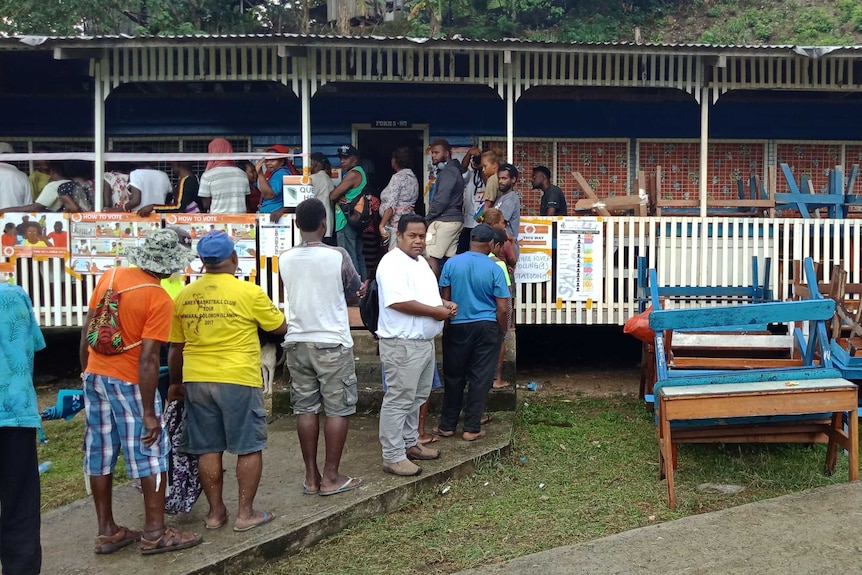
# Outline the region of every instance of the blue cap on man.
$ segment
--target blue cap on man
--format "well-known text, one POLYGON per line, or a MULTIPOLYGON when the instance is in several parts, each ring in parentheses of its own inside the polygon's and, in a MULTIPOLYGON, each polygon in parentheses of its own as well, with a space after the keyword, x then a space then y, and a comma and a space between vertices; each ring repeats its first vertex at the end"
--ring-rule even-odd
POLYGON ((203 236, 199 241, 197 247, 198 254, 205 264, 218 264, 231 256, 235 251, 235 246, 233 240, 223 231, 211 231, 203 236))

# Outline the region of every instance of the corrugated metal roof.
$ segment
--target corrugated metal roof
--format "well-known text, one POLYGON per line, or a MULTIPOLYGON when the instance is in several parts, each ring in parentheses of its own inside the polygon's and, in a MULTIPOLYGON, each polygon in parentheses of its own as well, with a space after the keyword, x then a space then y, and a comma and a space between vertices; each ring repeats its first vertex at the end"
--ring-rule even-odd
POLYGON ((12 36, 0 37, 0 49, 107 48, 135 47, 146 46, 153 47, 177 44, 221 45, 226 44, 269 44, 302 46, 323 44, 344 46, 372 44, 401 45, 406 47, 421 44, 443 48, 490 49, 510 46, 528 50, 547 49, 595 51, 616 51, 627 52, 632 50, 662 52, 668 51, 717 54, 794 52, 799 54, 817 57, 830 53, 851 51, 855 52, 862 49, 860 45, 826 47, 811 47, 788 45, 717 45, 698 43, 637 43, 624 41, 604 42, 557 42, 516 38, 494 39, 467 38, 457 35, 450 38, 417 38, 402 36, 374 36, 308 35, 284 33, 280 34, 209 34, 153 36, 107 35, 83 36, 12 36))

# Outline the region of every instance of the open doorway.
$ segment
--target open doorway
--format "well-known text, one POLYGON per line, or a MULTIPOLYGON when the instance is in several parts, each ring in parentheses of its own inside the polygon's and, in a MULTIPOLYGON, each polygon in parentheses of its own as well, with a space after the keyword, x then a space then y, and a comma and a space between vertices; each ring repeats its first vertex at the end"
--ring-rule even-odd
POLYGON ((358 125, 354 127, 356 146, 359 150, 363 160, 369 161, 374 167, 373 172, 368 174, 369 181, 378 191, 383 189, 388 183, 394 172, 391 166, 392 152, 398 147, 405 146, 410 149, 414 172, 422 187, 424 180, 423 173, 424 153, 427 137, 427 127, 423 126, 415 128, 393 129, 380 129, 358 125))
MULTIPOLYGON (((427 140, 427 125, 406 128, 375 128, 369 125, 353 125, 354 141, 360 153, 363 164, 367 166, 367 176, 370 184, 378 193, 384 189, 394 173, 391 164, 392 153, 396 148, 404 146, 410 149, 413 170, 420 184, 420 201, 423 196, 423 186, 425 181, 423 174, 424 153, 427 140)), ((369 278, 375 277, 378 261, 386 251, 376 233, 363 233, 363 252, 369 278)), ((421 200, 417 208, 417 213, 424 215, 424 204, 421 200)))

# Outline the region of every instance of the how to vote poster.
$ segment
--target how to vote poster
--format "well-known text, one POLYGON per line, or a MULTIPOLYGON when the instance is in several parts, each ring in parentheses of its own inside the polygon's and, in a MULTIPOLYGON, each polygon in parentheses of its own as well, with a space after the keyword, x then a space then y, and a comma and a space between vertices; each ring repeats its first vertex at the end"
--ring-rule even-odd
MULTIPOLYGON (((192 248, 197 254, 197 244, 201 237, 210 232, 216 230, 225 232, 234 242, 239 264, 236 276, 253 281, 257 274, 257 233, 255 225, 255 214, 177 214, 171 213, 164 216, 166 226, 174 226, 187 230, 192 239, 192 248)), ((202 260, 196 257, 185 271, 186 276, 198 277, 204 273, 202 260)))
POLYGON ((104 212, 87 212, 69 214, 69 231, 71 259, 69 266, 72 272, 80 275, 89 274, 101 274, 115 267, 129 266, 126 254, 127 248, 140 245, 152 232, 162 228, 161 217, 155 214, 145 218, 134 213, 104 212))
POLYGON ((559 301, 588 302, 601 301, 603 280, 603 229, 601 217, 566 217, 557 222, 556 296, 559 301))

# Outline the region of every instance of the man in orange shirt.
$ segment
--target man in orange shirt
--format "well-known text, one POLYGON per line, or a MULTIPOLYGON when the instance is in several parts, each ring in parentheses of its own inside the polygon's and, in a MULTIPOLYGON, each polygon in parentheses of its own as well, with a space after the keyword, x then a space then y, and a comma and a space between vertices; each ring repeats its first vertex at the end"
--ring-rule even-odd
POLYGON ((167 229, 152 233, 142 245, 128 248, 126 255, 135 268, 116 268, 104 274, 97 285, 89 302, 89 312, 83 328, 80 350, 86 417, 86 427, 84 467, 92 489, 98 523, 94 549, 97 554, 109 554, 140 539, 141 554, 154 554, 188 548, 200 544, 203 539, 198 535, 165 527, 164 519, 168 442, 161 423, 162 404, 157 392, 160 346, 169 340, 174 303, 159 281, 184 268, 193 257, 193 253, 181 245, 175 232, 167 229), (129 477, 140 480, 144 498, 145 522, 143 532, 116 525, 112 510, 112 488, 113 470, 121 448, 129 477), (90 318, 95 316, 97 307, 108 289, 119 292, 118 316, 122 347, 109 354, 99 353, 94 349, 103 343, 100 337, 91 343, 88 339, 90 318))
POLYGON ((68 237, 66 232, 63 228, 63 225, 61 221, 56 221, 54 224, 54 231, 48 234, 48 236, 54 247, 61 248, 66 248, 68 244, 68 237))

